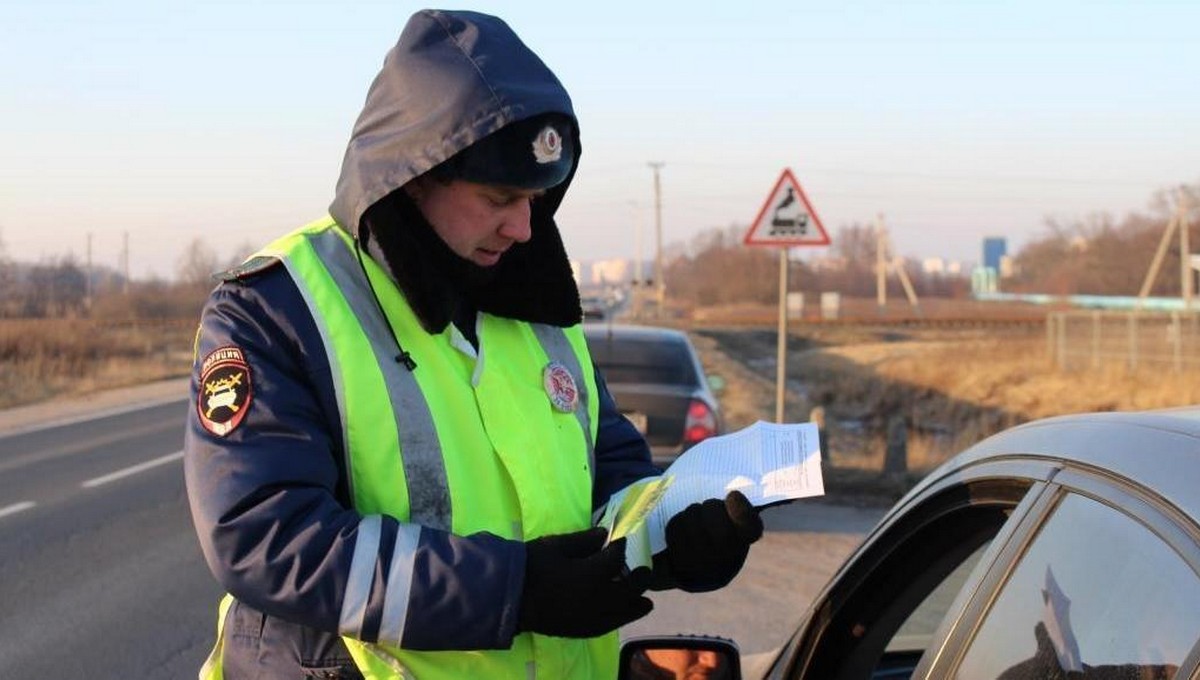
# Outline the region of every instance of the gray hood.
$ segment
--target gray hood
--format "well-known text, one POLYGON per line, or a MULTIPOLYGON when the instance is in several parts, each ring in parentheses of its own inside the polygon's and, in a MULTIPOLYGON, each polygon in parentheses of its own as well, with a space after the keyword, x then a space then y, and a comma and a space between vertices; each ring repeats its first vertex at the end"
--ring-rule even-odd
MULTIPOLYGON (((575 147, 579 149, 578 129, 569 95, 549 68, 498 18, 474 12, 424 10, 411 17, 371 87, 348 146, 330 212, 337 222, 356 235, 363 213, 380 199, 486 136, 514 122, 545 113, 561 113, 572 118, 575 147)), ((547 192, 542 204, 550 217, 557 209, 574 173, 574 167, 566 181, 547 192)))

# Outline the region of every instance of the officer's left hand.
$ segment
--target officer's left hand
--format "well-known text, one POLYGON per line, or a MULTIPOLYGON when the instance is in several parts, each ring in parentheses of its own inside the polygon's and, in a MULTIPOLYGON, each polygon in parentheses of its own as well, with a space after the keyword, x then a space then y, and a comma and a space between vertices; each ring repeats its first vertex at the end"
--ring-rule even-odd
POLYGON ((692 504, 670 519, 665 530, 666 550, 654 556, 652 589, 661 589, 673 587, 689 592, 706 592, 718 589, 730 583, 742 567, 748 554, 749 546, 762 536, 763 525, 756 510, 740 491, 730 491, 724 500, 714 499, 692 504))

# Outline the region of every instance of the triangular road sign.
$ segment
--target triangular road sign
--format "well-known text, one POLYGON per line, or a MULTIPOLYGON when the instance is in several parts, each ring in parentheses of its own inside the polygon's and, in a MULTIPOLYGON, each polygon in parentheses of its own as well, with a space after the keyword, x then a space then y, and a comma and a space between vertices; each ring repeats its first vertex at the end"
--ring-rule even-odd
POLYGON ((744 238, 744 245, 783 246, 826 246, 831 242, 817 214, 791 170, 785 168, 744 238))

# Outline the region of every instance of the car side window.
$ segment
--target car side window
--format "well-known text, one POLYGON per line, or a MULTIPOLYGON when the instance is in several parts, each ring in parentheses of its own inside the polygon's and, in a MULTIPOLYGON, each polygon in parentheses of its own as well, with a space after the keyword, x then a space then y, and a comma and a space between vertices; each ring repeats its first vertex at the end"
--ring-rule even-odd
POLYGON ((1168 544, 1135 519, 1105 504, 1077 494, 1065 495, 1018 563, 970 643, 957 670, 957 677, 1014 680, 1057 678, 1170 678, 1200 637, 1200 577, 1168 544))
POLYGON ((977 487, 956 487, 927 502, 920 510, 902 518, 840 577, 847 587, 830 599, 814 619, 819 622, 800 643, 799 664, 790 669, 793 677, 847 680, 865 678, 910 678, 950 605, 1009 516, 1021 487, 1002 490, 1013 500, 985 499, 986 491, 981 484, 977 487))
POLYGON ((885 652, 895 654, 914 650, 918 652, 917 657, 925 650, 960 590, 990 544, 990 542, 981 545, 936 586, 912 612, 887 644, 885 652))

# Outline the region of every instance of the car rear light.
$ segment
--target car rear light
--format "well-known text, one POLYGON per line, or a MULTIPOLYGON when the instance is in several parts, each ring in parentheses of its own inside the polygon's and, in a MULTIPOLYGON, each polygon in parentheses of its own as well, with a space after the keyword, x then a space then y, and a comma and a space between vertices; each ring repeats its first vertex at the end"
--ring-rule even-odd
POLYGON ((717 434, 716 414, 704 401, 693 399, 689 405, 684 430, 684 447, 690 446, 717 434))

